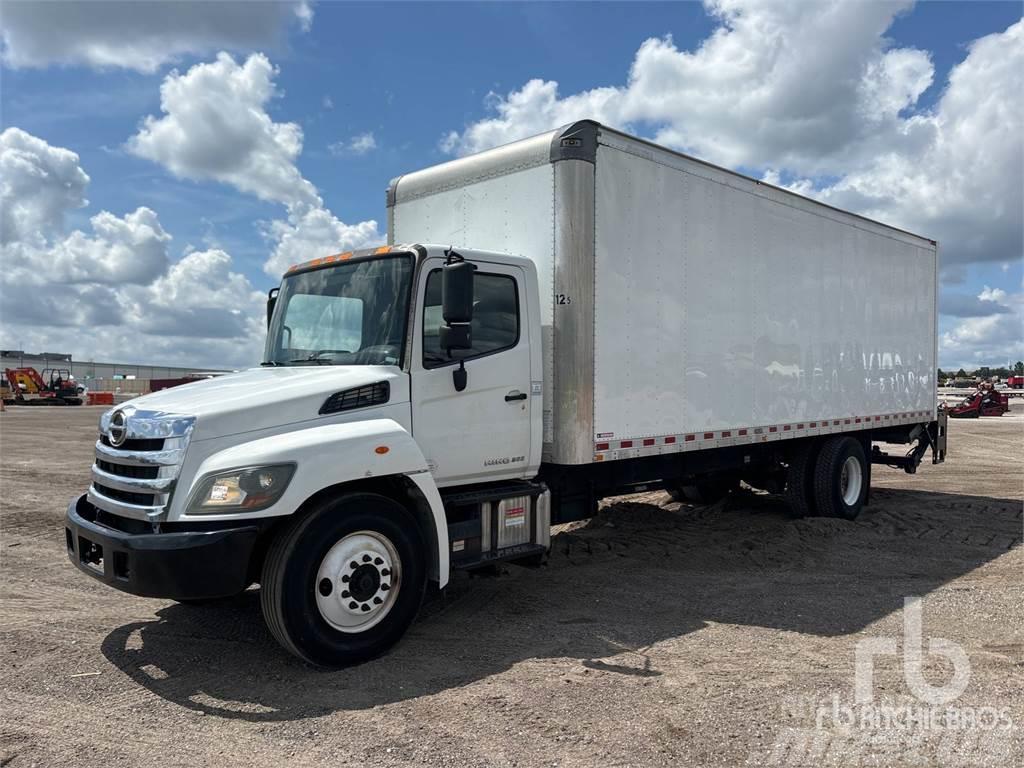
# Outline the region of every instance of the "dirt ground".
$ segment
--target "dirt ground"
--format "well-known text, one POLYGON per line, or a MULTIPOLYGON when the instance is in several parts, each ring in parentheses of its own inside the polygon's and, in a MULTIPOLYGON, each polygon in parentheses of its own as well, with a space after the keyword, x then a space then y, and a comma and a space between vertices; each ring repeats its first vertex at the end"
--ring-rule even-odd
POLYGON ((944 466, 923 465, 917 476, 875 466, 871 505, 856 522, 820 519, 791 521, 777 498, 747 492, 710 507, 679 506, 660 493, 629 497, 607 505, 596 519, 557 533, 549 565, 533 571, 511 566, 495 577, 457 576, 448 591, 425 606, 416 625, 390 655, 361 666, 331 673, 308 667, 280 651, 261 622, 256 590, 216 607, 192 607, 120 594, 76 571, 67 560, 61 520, 68 500, 86 489, 99 408, 11 408, 0 416, 0 589, 0 765, 7 766, 362 766, 903 765, 1024 765, 1024 550, 1021 546, 1024 490, 1024 407, 1008 417, 951 422, 949 458, 944 466), (905 652, 874 657, 872 702, 923 711, 920 680, 913 689, 913 633, 904 641, 904 597, 923 598, 924 679, 939 687, 963 669, 941 637, 967 653, 969 678, 961 696, 938 707, 960 719, 929 725, 872 720, 853 705, 857 642, 889 638, 905 652))

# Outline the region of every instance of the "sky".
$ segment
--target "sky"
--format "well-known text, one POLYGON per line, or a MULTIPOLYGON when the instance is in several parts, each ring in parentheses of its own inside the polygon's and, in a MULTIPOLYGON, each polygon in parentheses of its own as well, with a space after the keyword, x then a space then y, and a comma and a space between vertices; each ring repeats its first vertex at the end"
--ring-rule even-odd
POLYGON ((1024 28, 1020 3, 709 0, 704 3, 351 3, 284 0, 253 3, 2 2, 0 13, 0 348, 72 353, 73 358, 206 367, 248 367, 261 357, 265 295, 291 263, 386 241, 385 188, 393 176, 589 117, 829 203, 937 239, 941 252, 939 364, 944 368, 1004 365, 1024 358, 1024 28))

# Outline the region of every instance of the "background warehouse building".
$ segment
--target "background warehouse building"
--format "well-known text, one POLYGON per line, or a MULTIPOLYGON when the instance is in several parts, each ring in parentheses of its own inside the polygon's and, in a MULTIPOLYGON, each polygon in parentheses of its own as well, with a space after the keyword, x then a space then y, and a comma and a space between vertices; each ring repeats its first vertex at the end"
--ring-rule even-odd
POLYGON ((51 368, 68 369, 77 380, 91 390, 107 390, 116 387, 124 391, 143 392, 148 390, 149 381, 153 379, 176 379, 199 373, 226 373, 229 369, 196 368, 128 363, 73 360, 70 354, 46 352, 38 353, 29 353, 22 350, 0 350, 0 372, 9 368, 32 367, 41 373, 44 369, 51 368))

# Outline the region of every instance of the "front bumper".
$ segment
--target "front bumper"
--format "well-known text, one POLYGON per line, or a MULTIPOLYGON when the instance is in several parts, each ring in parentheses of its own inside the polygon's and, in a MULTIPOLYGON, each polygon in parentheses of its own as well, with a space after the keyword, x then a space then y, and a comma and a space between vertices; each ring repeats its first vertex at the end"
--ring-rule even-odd
POLYGON ((96 508, 83 495, 69 503, 65 519, 66 544, 70 561, 82 571, 116 589, 140 596, 183 600, 225 597, 242 592, 251 582, 253 560, 263 523, 228 528, 160 533, 130 533, 99 522, 96 508))

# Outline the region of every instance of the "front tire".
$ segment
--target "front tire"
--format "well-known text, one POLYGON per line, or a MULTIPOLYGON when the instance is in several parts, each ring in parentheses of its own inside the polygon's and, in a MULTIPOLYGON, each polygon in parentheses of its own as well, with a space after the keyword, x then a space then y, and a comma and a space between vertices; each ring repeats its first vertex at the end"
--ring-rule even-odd
POLYGON ((426 562, 423 538, 413 517, 401 505, 386 497, 369 493, 352 493, 322 502, 279 534, 268 550, 261 583, 261 603, 265 621, 276 640, 287 650, 314 665, 336 667, 357 663, 377 656, 394 644, 412 623, 422 602, 426 583, 426 562))
POLYGON ((820 451, 815 465, 814 482, 814 497, 818 515, 853 520, 860 512, 866 501, 870 479, 869 468, 863 446, 859 441, 849 437, 836 437, 825 442, 820 451))

